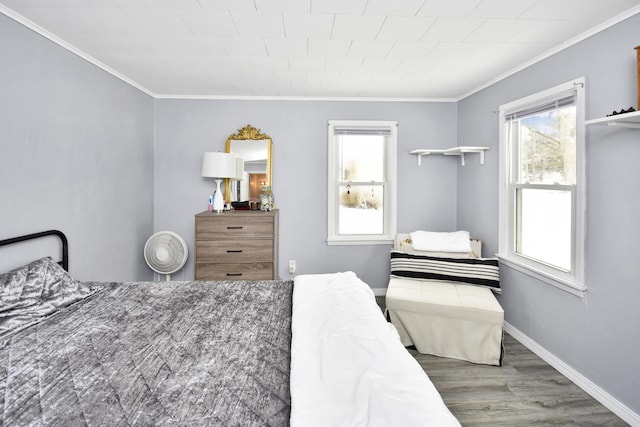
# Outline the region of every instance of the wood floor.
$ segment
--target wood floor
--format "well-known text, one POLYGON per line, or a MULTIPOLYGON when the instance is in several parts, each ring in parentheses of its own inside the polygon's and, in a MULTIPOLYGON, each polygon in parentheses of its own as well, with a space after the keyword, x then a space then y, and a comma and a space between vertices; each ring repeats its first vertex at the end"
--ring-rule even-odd
MULTIPOLYGON (((502 367, 475 364, 459 360, 420 354, 415 349, 408 349, 423 368, 441 394, 446 405, 463 426, 627 426, 626 423, 509 335, 505 335, 505 359, 502 367)), ((376 297, 378 303, 384 310, 384 297, 376 297)))

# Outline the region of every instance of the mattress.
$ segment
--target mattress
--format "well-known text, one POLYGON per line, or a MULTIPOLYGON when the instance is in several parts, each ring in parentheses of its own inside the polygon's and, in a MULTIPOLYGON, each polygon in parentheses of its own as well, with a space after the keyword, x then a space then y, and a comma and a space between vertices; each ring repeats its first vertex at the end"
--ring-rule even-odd
POLYGON ((283 426, 289 424, 290 408, 289 377, 292 282, 272 281, 236 282, 147 282, 106 284, 93 294, 46 317, 42 320, 0 340, 0 408, 2 412, 2 425, 168 425, 283 426))
POLYGON ((297 426, 456 426, 460 425, 444 404, 441 397, 422 368, 403 346, 393 325, 385 320, 370 288, 352 272, 296 276, 293 293, 291 385, 291 424, 297 426))

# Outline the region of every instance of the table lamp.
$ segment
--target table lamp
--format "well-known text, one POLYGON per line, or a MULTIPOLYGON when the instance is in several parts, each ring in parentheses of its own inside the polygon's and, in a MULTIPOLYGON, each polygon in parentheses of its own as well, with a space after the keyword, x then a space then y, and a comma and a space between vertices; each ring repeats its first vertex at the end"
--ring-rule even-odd
POLYGON ((241 158, 236 156, 236 160, 235 175, 232 179, 233 180, 240 181, 244 179, 244 160, 241 158))
POLYGON ((213 199, 213 210, 217 212, 222 212, 224 209, 224 200, 220 184, 224 178, 236 178, 236 157, 233 153, 211 152, 205 152, 204 154, 202 166, 202 176, 216 178, 215 180, 217 187, 213 199))

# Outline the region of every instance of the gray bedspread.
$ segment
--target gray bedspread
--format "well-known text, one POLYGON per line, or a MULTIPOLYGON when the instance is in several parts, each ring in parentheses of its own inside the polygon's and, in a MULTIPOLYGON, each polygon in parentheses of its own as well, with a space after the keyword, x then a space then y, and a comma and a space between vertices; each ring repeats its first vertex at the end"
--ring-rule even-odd
POLYGON ((292 282, 260 281, 256 282, 185 282, 109 284, 96 293, 0 341, 0 405, 3 426, 51 425, 66 426, 178 425, 182 426, 219 425, 227 426, 288 425, 290 410, 289 380, 292 282))

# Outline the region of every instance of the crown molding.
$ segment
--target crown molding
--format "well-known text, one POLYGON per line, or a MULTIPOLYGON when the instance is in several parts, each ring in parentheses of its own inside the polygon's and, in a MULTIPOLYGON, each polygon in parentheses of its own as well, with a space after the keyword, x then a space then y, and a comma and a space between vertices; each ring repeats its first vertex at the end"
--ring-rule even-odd
POLYGON ((1 13, 90 63, 139 90, 155 99, 224 100, 263 101, 321 101, 344 102, 457 102, 456 98, 409 98, 361 97, 316 97, 294 96, 248 96, 214 95, 201 95, 157 94, 98 60, 85 52, 70 44, 16 12, 0 4, 0 13, 1 13))
POLYGON ((361 97, 317 97, 295 96, 255 96, 211 95, 177 95, 157 94, 153 96, 157 99, 183 99, 206 100, 225 100, 258 101, 310 101, 333 102, 414 102, 418 103, 425 102, 440 102, 445 103, 458 101, 454 98, 411 98, 361 97))
POLYGON ((88 62, 130 85, 148 95, 152 97, 156 97, 154 93, 145 87, 134 81, 81 50, 70 44, 14 11, 5 7, 4 5, 0 4, 0 12, 10 18, 63 48, 67 50, 88 62))
POLYGON ((393 97, 389 98, 383 97, 317 97, 295 96, 236 96, 214 95, 192 95, 158 94, 122 74, 83 51, 70 44, 14 11, 0 4, 0 13, 3 14, 85 60, 155 99, 185 99, 208 100, 239 100, 262 101, 320 101, 343 102, 424 102, 458 102, 519 72, 608 28, 628 18, 640 13, 640 5, 633 8, 561 44, 506 72, 501 74, 472 90, 456 98, 411 98, 393 97))
POLYGON ((480 86, 470 91, 456 99, 456 102, 464 99, 523 70, 582 41, 619 23, 635 15, 640 13, 640 5, 634 7, 623 13, 614 17, 609 20, 590 29, 577 36, 562 43, 506 72, 499 75, 480 86))

